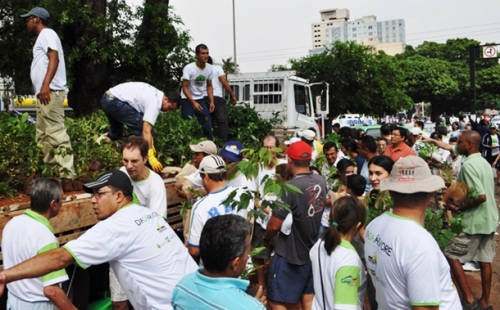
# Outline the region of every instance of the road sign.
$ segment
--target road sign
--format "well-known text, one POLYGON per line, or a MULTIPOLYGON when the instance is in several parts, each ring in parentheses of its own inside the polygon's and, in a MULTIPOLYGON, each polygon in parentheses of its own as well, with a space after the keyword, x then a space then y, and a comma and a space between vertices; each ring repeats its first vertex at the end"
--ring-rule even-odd
POLYGON ((496 46, 484 46, 483 49, 483 58, 497 58, 497 50, 496 46))

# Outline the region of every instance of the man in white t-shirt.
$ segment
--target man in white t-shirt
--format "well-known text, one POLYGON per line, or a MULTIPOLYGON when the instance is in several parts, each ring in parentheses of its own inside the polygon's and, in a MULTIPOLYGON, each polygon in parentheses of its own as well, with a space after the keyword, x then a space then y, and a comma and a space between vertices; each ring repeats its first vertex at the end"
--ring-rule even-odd
POLYGON ((160 112, 169 112, 177 109, 180 103, 180 98, 178 94, 174 92, 165 93, 146 83, 140 82, 128 82, 117 85, 105 92, 101 100, 101 105, 107 117, 110 124, 110 128, 107 134, 101 136, 97 142, 104 138, 108 142, 120 139, 123 137, 124 124, 131 130, 134 135, 143 137, 148 143, 149 147, 148 156, 148 160, 154 171, 159 172, 164 168, 156 157, 156 152, 153 141, 153 128, 160 112))
POLYGON ((202 230, 207 220, 213 217, 226 214, 236 214, 240 215, 246 219, 248 210, 253 208, 253 199, 248 199, 248 206, 239 210, 231 204, 225 205, 224 202, 232 192, 237 191, 234 200, 239 202, 239 197, 241 193, 238 189, 227 185, 226 180, 226 166, 222 157, 215 155, 211 155, 205 157, 200 164, 199 170, 203 186, 208 194, 196 202, 192 209, 191 223, 187 246, 190 254, 196 259, 199 255, 199 244, 202 230))
POLYGON ((421 309, 461 309, 459 297, 451 278, 450 269, 447 261, 434 238, 424 227, 424 221, 427 207, 437 190, 445 187, 442 177, 432 175, 427 164, 423 159, 416 156, 406 156, 398 160, 393 166, 390 178, 381 181, 381 191, 388 190, 394 203, 393 208, 373 220, 367 227, 365 233, 365 252, 366 266, 376 290, 376 299, 380 309, 413 309, 417 307, 421 309))
MULTIPOLYGON (((38 36, 33 49, 33 60, 31 66, 31 78, 37 102, 36 117, 36 131, 35 140, 37 144, 41 144, 45 163, 60 165, 59 176, 64 179, 72 180, 76 178, 76 174, 73 163, 72 146, 65 126, 63 104, 66 93, 66 78, 64 54, 61 42, 56 32, 48 27, 50 16, 45 8, 35 7, 28 13, 20 16, 25 19, 28 30, 38 36), (54 149, 60 149, 61 151, 54 155, 54 149)), ((72 191, 72 186, 66 190, 66 184, 63 183, 65 190, 72 191)))
MULTIPOLYGON (((38 178, 31 182, 30 189, 31 208, 26 210, 22 215, 14 216, 7 224, 3 230, 2 246, 3 260, 3 266, 6 270, 36 255, 60 247, 49 220, 59 214, 64 198, 61 187, 57 181, 53 179, 38 178)), ((64 268, 43 276, 14 282, 7 284, 8 290, 7 309, 76 309, 59 285, 69 279, 64 268)))
POLYGON ((237 99, 233 91, 227 81, 225 72, 222 67, 217 65, 213 65, 212 59, 209 55, 208 59, 208 63, 212 65, 213 73, 212 86, 213 84, 213 93, 215 108, 211 115, 211 119, 214 131, 214 136, 218 138, 221 143, 227 142, 228 138, 228 116, 227 112, 226 101, 223 95, 223 87, 231 98, 231 102, 236 105, 237 99))
POLYGON ((195 49, 196 62, 188 64, 183 69, 181 98, 182 96, 181 112, 184 119, 195 116, 200 124, 204 134, 208 139, 213 140, 212 126, 210 114, 214 111, 215 107, 213 96, 213 88, 212 84, 213 74, 213 67, 208 63, 209 52, 208 47, 204 44, 199 44, 195 49), (209 98, 206 101, 205 97, 209 98))
MULTIPOLYGON (((126 139, 122 144, 121 149, 123 166, 119 169, 126 173, 131 180, 134 189, 133 194, 133 200, 135 204, 149 208, 164 218, 167 218, 167 200, 165 187, 162 178, 152 170, 145 166, 147 161, 148 143, 142 137, 134 136, 126 139)), ((114 310, 124 309, 128 309, 127 296, 117 279, 112 269, 110 267, 110 295, 114 310)))
POLYGON ((78 238, 67 243, 64 247, 48 251, 0 273, 0 293, 2 293, 5 284, 13 281, 41 276, 75 263, 82 268, 109 262, 134 309, 172 309, 171 300, 173 289, 182 277, 197 270, 197 266, 176 234, 165 220, 157 213, 149 209, 135 204, 132 197, 133 187, 130 180, 125 173, 119 170, 110 170, 101 175, 95 182, 84 184, 84 190, 92 195, 92 202, 95 214, 100 221, 78 238))

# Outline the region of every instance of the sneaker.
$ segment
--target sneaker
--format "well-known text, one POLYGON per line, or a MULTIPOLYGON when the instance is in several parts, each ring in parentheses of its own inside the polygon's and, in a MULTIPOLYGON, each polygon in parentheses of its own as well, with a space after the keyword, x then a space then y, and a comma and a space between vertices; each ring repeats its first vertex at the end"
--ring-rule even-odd
POLYGON ((470 304, 469 304, 462 300, 461 302, 463 309, 464 310, 477 310, 478 308, 478 301, 476 299, 470 304))
POLYGON ((478 263, 474 262, 466 262, 466 263, 462 265, 463 269, 463 270, 468 271, 475 272, 480 271, 480 267, 479 269, 477 265, 476 264, 478 263))

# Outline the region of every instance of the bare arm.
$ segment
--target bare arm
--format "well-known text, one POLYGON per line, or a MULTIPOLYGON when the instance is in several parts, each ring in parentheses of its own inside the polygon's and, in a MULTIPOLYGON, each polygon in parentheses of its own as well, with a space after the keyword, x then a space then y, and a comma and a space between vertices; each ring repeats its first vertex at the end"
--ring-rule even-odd
POLYGON ((279 218, 274 215, 272 215, 268 223, 266 231, 264 235, 264 246, 268 247, 270 244, 271 239, 278 233, 281 228, 282 224, 284 220, 283 220, 279 218))
POLYGON ((448 209, 452 211, 463 212, 472 209, 476 208, 487 200, 486 195, 483 194, 478 196, 475 200, 471 201, 469 201, 460 206, 457 206, 453 204, 449 203, 447 205, 448 209))
POLYGON ((77 309, 72 303, 61 288, 60 288, 58 284, 53 284, 55 285, 45 286, 43 290, 44 295, 59 309, 62 309, 67 310, 65 309, 75 310, 77 309))
POLYGON ((50 95, 50 83, 54 77, 58 67, 59 63, 59 59, 58 52, 53 50, 48 49, 47 56, 49 61, 46 74, 43 81, 38 97, 43 105, 47 105, 51 100, 50 95))
POLYGON ((64 248, 57 248, 34 257, 9 269, 5 270, 0 273, 0 296, 3 292, 6 284, 15 281, 23 279, 40 277, 54 271, 56 271, 64 268, 75 262, 73 256, 64 248))
POLYGON ((412 310, 439 310, 439 306, 412 306, 412 310))
POLYGON ((211 80, 207 80, 207 93, 209 100, 209 112, 211 113, 214 111, 215 107, 213 95, 213 89, 212 82, 211 80))
POLYGON ((189 254, 194 258, 197 258, 199 255, 199 248, 188 245, 187 247, 188 249, 189 254))
POLYGON ((219 77, 219 80, 223 86, 226 91, 230 94, 232 103, 236 105, 237 99, 233 91, 227 81, 224 75, 223 75, 219 77))
POLYGON ((153 147, 153 142, 152 131, 153 127, 150 123, 146 122, 143 122, 142 137, 148 142, 149 148, 150 149, 154 148, 153 147))

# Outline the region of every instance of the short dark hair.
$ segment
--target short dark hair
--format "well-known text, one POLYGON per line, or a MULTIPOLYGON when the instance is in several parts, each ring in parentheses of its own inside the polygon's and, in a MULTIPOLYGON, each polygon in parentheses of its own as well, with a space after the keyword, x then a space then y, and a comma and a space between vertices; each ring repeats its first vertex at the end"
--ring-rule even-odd
POLYGON ((375 140, 372 136, 367 135, 365 136, 364 136, 359 139, 361 142, 361 146, 366 149, 371 153, 376 153, 377 149, 377 144, 375 140))
POLYGON ((210 64, 213 65, 213 60, 211 56, 208 56, 207 64, 208 63, 210 64))
POLYGON ((337 167, 339 173, 345 173, 346 169, 351 166, 355 166, 354 162, 351 161, 351 160, 344 158, 340 160, 339 161, 336 166, 336 169, 337 167))
POLYGON ((49 210, 51 201, 61 202, 61 196, 62 188, 60 184, 56 179, 43 178, 39 178, 33 180, 30 184, 29 194, 31 203, 30 202, 30 207, 33 211, 40 212, 45 212, 49 210))
POLYGON ((448 133, 447 128, 444 126, 437 126, 436 128, 436 132, 439 132, 441 135, 446 136, 448 133))
POLYGON ((392 170, 394 163, 394 161, 389 157, 385 155, 378 155, 371 158, 368 163, 368 167, 373 164, 381 167, 385 170, 390 174, 392 170))
POLYGON ((351 138, 343 138, 341 142, 342 146, 347 149, 354 152, 357 152, 357 144, 355 140, 351 138))
POLYGON ((291 159, 291 163, 292 162, 294 166, 299 167, 308 167, 310 166, 310 162, 312 161, 308 160, 299 160, 291 159))
POLYGON ((420 127, 423 131, 424 129, 424 122, 422 121, 415 121, 415 122, 419 128, 420 127))
POLYGON ((120 152, 123 153, 124 149, 129 149, 138 148, 140 151, 141 157, 144 158, 147 156, 149 148, 149 144, 143 137, 139 136, 133 136, 126 138, 121 145, 120 152))
POLYGON ((430 138, 434 139, 439 138, 437 139, 442 139, 442 134, 440 132, 436 131, 432 133, 431 132, 430 138))
POLYGON ((215 174, 200 173, 200 177, 203 178, 206 174, 210 180, 217 182, 221 182, 225 180, 226 180, 226 171, 223 171, 223 172, 215 174))
POLYGON ((427 193, 429 192, 418 192, 409 194, 396 192, 397 191, 389 191, 389 193, 391 197, 394 202, 394 205, 399 206, 403 205, 410 201, 415 204, 424 203, 429 197, 429 196, 433 194, 433 192, 427 193))
POLYGON ((201 44, 197 45, 195 49, 195 53, 198 54, 201 52, 201 49, 208 49, 208 47, 204 44, 201 44))
POLYGON ((40 21, 41 22, 43 26, 48 27, 50 23, 48 19, 44 19, 39 17, 40 21))
POLYGON ((399 126, 395 128, 394 127, 393 131, 397 131, 399 132, 401 137, 403 137, 405 141, 408 139, 408 131, 403 127, 399 126))
POLYGON ((356 174, 354 174, 347 177, 347 189, 351 189, 352 193, 357 197, 362 196, 364 192, 366 187, 367 181, 363 176, 356 174))
POLYGON ((396 125, 389 123, 385 123, 387 124, 383 124, 380 128, 380 131, 382 135, 389 135, 393 132, 392 131, 396 126, 396 125))
POLYGON ((132 193, 120 188, 114 186, 108 185, 107 185, 113 193, 120 191, 122 192, 124 196, 131 200, 133 199, 133 195, 132 193))
POLYGON ((344 138, 354 138, 355 136, 355 129, 346 126, 339 128, 338 134, 339 134, 344 138))
POLYGON ((323 147, 323 152, 329 151, 330 149, 335 148, 336 152, 338 152, 338 147, 335 142, 329 141, 325 143, 323 147))
POLYGON ((340 128, 340 126, 341 128, 340 123, 336 123, 334 124, 333 124, 332 128, 340 128))
POLYGON ((176 109, 177 108, 179 108, 181 103, 181 97, 178 92, 170 91, 165 94, 165 95, 171 103, 176 103, 177 105, 176 109))
POLYGON ((202 230, 200 241, 200 256, 206 270, 210 272, 223 272, 228 268, 232 260, 238 257, 242 257, 245 253, 247 246, 246 238, 251 234, 251 226, 249 222, 239 215, 231 214, 227 214, 211 218, 206 222, 202 230))

